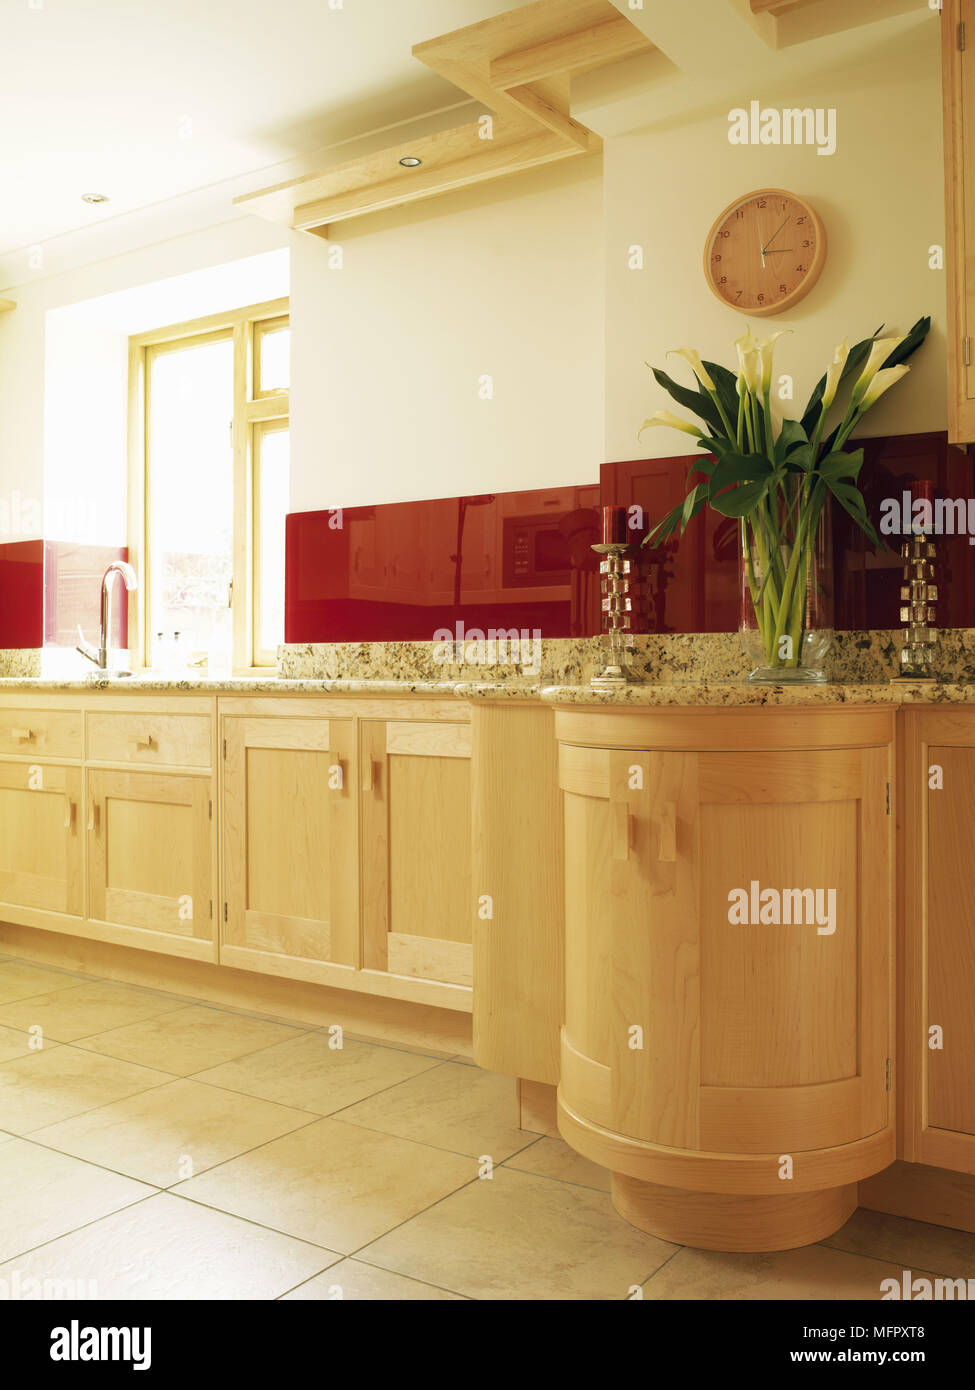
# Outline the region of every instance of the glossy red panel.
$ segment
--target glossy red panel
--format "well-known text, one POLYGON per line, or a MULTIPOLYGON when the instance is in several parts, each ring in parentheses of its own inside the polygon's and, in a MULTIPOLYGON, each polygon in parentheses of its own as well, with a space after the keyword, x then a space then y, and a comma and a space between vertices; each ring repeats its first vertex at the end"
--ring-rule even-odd
POLYGON ((286 642, 432 640, 439 629, 518 629, 548 637, 584 636, 599 630, 599 561, 590 546, 600 538, 599 487, 595 485, 503 493, 288 515, 287 525, 286 642))
MULTIPOLYGON (((111 561, 128 559, 128 550, 124 547, 104 547, 65 542, 47 542, 45 548, 45 645, 76 647, 78 640, 77 628, 80 623, 87 641, 97 644, 99 634, 101 578, 111 561)), ((127 647, 128 603, 123 599, 124 587, 116 579, 113 600, 111 643, 114 648, 127 647)))
POLYGON ((44 542, 38 540, 0 544, 0 649, 39 648, 43 645, 44 625, 44 542))

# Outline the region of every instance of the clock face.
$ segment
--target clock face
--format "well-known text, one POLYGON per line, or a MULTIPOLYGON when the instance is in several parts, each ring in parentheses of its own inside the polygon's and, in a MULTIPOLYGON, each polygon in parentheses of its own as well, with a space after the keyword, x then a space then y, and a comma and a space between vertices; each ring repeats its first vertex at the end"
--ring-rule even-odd
POLYGON ((723 211, 709 233, 705 249, 705 273, 713 292, 726 304, 750 315, 769 315, 784 311, 803 297, 818 279, 826 255, 826 235, 822 222, 813 209, 799 197, 782 190, 769 189, 752 192, 723 211))

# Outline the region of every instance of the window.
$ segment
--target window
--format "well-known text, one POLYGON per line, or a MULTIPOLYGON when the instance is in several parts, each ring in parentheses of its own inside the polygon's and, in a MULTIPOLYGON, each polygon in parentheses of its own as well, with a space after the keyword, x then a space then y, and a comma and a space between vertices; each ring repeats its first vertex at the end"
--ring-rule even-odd
POLYGON ((147 666, 165 666, 177 642, 183 659, 198 663, 226 652, 237 670, 273 665, 284 634, 284 535, 289 493, 289 441, 290 331, 286 302, 279 301, 132 338, 132 470, 130 494, 130 554, 140 576, 137 631, 130 640, 134 658, 147 666))

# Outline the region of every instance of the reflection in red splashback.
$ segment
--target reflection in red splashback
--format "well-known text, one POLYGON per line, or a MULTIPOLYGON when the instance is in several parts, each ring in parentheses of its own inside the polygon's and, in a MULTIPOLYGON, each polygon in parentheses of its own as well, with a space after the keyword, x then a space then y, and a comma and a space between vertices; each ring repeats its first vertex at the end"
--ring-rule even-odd
POLYGON ((44 623, 44 542, 39 540, 0 544, 0 649, 39 648, 43 645, 44 623))
MULTIPOLYGON (((128 547, 110 547, 59 541, 45 543, 45 644, 74 648, 78 640, 77 628, 80 624, 88 641, 97 643, 99 633, 101 580, 107 566, 115 560, 128 560, 128 547)), ((127 647, 128 605, 124 598, 124 587, 116 578, 113 596, 111 645, 116 649, 127 647)))
POLYGON ((432 640, 439 629, 519 629, 549 637, 583 636, 599 630, 598 560, 590 546, 599 540, 598 485, 489 494, 288 515, 287 523, 286 642, 432 640))

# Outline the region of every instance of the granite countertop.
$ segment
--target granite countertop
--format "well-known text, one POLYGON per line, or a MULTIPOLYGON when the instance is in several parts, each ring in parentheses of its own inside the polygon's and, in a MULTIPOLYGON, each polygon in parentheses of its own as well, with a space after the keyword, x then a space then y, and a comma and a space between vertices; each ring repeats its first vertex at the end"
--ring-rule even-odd
POLYGON ((847 705, 888 705, 958 703, 975 703, 975 684, 905 681, 879 683, 763 684, 746 682, 702 682, 682 681, 664 684, 634 684, 610 691, 594 689, 588 685, 543 687, 538 694, 542 701, 560 704, 659 707, 745 707, 847 705))
POLYGON ((309 693, 453 696, 457 682, 429 682, 412 680, 348 679, 282 679, 272 676, 211 678, 152 675, 153 676, 65 678, 52 676, 16 677, 0 677, 0 691, 33 690, 40 692, 74 692, 109 691, 116 694, 129 694, 186 692, 204 694, 305 694, 309 693))

